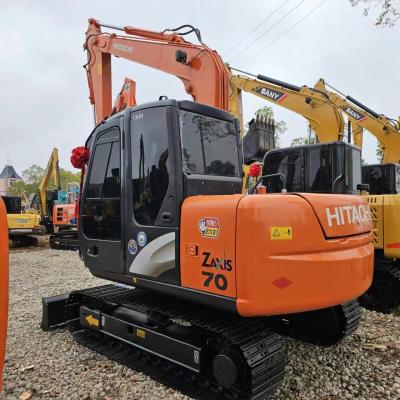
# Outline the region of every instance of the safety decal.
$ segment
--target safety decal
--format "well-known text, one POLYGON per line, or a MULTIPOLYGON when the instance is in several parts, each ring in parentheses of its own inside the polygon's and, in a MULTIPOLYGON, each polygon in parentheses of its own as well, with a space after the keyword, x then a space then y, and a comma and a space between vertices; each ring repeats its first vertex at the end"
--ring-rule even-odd
POLYGON ((137 244, 137 243, 134 239, 130 239, 128 243, 128 250, 130 254, 134 255, 136 254, 138 249, 137 244))
POLYGON ((145 232, 142 231, 138 233, 137 238, 137 242, 140 247, 144 247, 146 245, 147 241, 147 237, 145 232))
POLYGON ((92 326, 99 327, 99 325, 100 321, 97 319, 91 314, 85 316, 85 320, 89 326, 92 326))
POLYGON ((212 217, 204 217, 204 218, 200 220, 198 224, 199 230, 203 237, 212 238, 217 238, 219 234, 219 228, 220 230, 218 218, 212 217))
POLYGON ((286 227, 272 226, 274 227, 270 227, 270 236, 271 240, 291 240, 292 238, 292 228, 290 227, 286 227))

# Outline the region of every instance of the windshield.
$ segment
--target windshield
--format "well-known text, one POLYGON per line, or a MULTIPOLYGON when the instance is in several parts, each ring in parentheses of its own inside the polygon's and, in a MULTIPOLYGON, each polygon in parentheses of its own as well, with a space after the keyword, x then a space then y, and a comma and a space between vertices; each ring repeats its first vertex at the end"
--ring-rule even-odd
POLYGON ((238 135, 233 123, 185 111, 180 111, 180 125, 182 149, 183 172, 190 174, 211 175, 233 177, 238 177, 240 173, 238 146, 238 135))

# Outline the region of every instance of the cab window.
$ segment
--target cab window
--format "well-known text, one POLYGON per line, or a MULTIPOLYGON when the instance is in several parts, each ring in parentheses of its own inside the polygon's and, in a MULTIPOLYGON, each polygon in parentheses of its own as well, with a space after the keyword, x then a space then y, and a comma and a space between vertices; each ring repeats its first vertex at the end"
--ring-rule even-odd
POLYGON ((82 221, 84 234, 89 238, 107 240, 120 240, 121 236, 121 217, 120 194, 121 189, 120 176, 120 151, 119 130, 115 128, 106 132, 103 136, 99 136, 94 147, 94 153, 90 169, 88 173, 86 194, 83 203, 83 210, 82 221))

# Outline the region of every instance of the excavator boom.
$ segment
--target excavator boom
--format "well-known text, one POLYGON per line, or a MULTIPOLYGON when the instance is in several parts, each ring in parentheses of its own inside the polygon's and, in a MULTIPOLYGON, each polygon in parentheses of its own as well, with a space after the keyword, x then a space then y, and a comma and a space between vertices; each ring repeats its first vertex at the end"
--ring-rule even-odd
MULTIPOLYGON (((347 96, 336 91, 327 90, 327 85, 322 78, 315 84, 314 88, 326 94, 331 102, 345 113, 359 132, 365 129, 371 133, 379 142, 381 146, 383 154, 383 163, 400 163, 400 123, 389 118, 382 114, 377 113, 350 96, 347 96)), ((362 147, 362 134, 354 135, 354 142, 357 146, 362 147)))
POLYGON ((49 159, 45 173, 41 180, 39 184, 40 203, 40 207, 42 218, 47 214, 47 206, 46 192, 49 186, 51 178, 53 178, 54 185, 56 186, 57 190, 61 190, 60 172, 59 165, 58 149, 54 148, 49 159))
POLYGON ((131 27, 118 27, 101 23, 90 18, 84 47, 87 51, 88 59, 86 66, 90 95, 91 104, 95 105, 95 118, 96 124, 112 113, 111 55, 133 61, 162 71, 177 76, 183 82, 186 92, 192 96, 195 101, 222 109, 228 109, 229 101, 229 84, 228 73, 224 64, 218 53, 202 43, 199 31, 191 26, 186 25, 176 29, 189 28, 187 32, 179 33, 168 30, 157 32, 131 27), (201 44, 192 44, 181 37, 194 31, 201 44), (102 32, 100 27, 105 27, 122 31, 124 35, 102 32))
MULTIPOLYGON (((230 80, 232 88, 230 100, 230 111, 234 114, 241 114, 240 96, 240 91, 248 92, 277 105, 295 112, 301 115, 307 119, 312 130, 316 133, 317 137, 320 142, 326 142, 342 140, 344 127, 344 121, 340 109, 331 103, 329 99, 325 93, 318 90, 304 86, 300 87, 284 82, 273 79, 260 74, 258 75, 252 75, 256 80, 244 75, 238 75, 232 76, 230 80)), ((238 70, 232 68, 233 71, 245 72, 238 70)))

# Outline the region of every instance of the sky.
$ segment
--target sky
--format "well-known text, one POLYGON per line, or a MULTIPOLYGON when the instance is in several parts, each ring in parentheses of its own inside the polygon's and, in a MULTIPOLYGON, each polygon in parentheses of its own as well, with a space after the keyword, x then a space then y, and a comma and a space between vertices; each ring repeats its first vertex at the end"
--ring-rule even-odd
MULTIPOLYGON (((2 0, 0 19, 0 149, 0 169, 9 161, 21 175, 23 170, 34 164, 45 166, 53 147, 59 148, 61 168, 73 170, 69 160, 71 149, 84 143, 94 125, 92 108, 89 102, 86 76, 83 67, 87 59, 82 47, 89 16, 113 25, 127 25, 159 31, 189 23, 200 29, 204 41, 234 67, 299 85, 313 86, 321 76, 333 86, 354 97, 377 112, 395 118, 399 117, 400 77, 399 71, 400 55, 398 49, 400 34, 400 24, 392 28, 381 28, 374 25, 374 9, 367 18, 363 16, 362 7, 353 8, 348 0, 245 0, 220 0, 120 1, 2 0)), ((133 78, 137 83, 136 96, 139 103, 156 100, 162 95, 178 99, 189 99, 179 78, 127 61, 113 58, 113 94, 118 92, 125 76, 133 78)), ((307 123, 301 116, 274 105, 275 118, 287 122, 288 130, 281 139, 281 147, 288 146, 293 138, 307 135, 307 123)), ((244 120, 249 121, 257 109, 272 104, 245 93, 243 97, 244 120)), ((376 162, 376 140, 366 132, 364 141, 363 156, 368 163, 376 162)))

